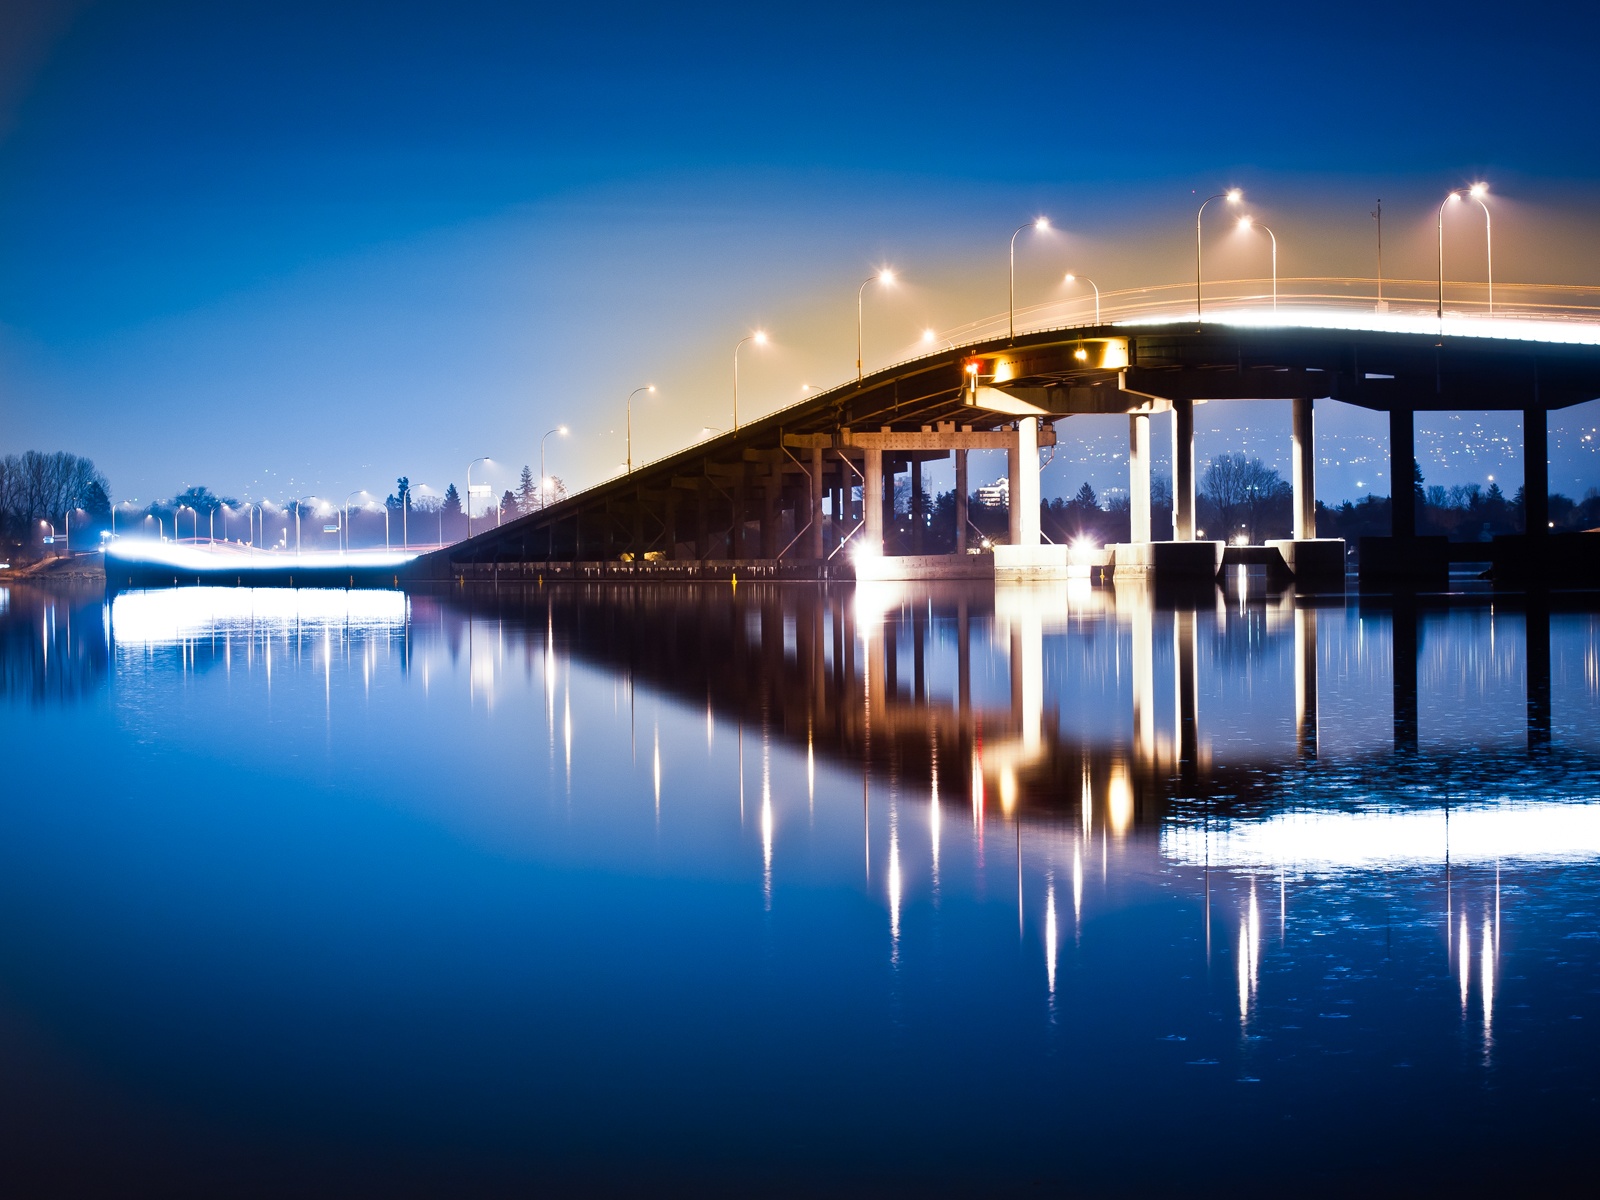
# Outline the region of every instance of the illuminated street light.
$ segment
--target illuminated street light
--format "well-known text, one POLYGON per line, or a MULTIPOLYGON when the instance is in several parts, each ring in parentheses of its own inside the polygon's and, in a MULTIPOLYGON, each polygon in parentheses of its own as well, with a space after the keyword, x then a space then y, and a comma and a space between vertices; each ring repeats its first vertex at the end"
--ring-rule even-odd
POLYGON ((193 539, 198 541, 198 513, 193 507, 186 504, 180 504, 175 507, 174 520, 174 542, 179 540, 177 524, 178 524, 178 514, 185 509, 191 510, 193 521, 193 539))
POLYGON ((753 342, 759 346, 767 344, 768 337, 765 331, 759 329, 737 342, 733 354, 733 431, 738 432, 738 351, 747 342, 753 342))
POLYGON ((349 500, 354 496, 366 494, 366 489, 357 489, 349 494, 345 499, 343 507, 343 522, 341 526, 341 537, 344 552, 348 553, 350 549, 349 528, 349 500))
POLYGON ((1459 202, 1461 197, 1459 192, 1451 191, 1441 203, 1438 213, 1437 223, 1438 245, 1438 301, 1437 316, 1442 325, 1444 309, 1443 227, 1442 222, 1445 209, 1453 202, 1459 202))
POLYGON ((1483 198, 1488 190, 1488 184, 1480 182, 1472 185, 1469 189, 1469 196, 1478 203, 1484 212, 1486 224, 1486 249, 1488 288, 1488 311, 1491 316, 1493 312, 1492 235, 1490 213, 1483 198))
MULTIPOLYGON (((1095 322, 1098 326, 1101 322, 1100 296, 1097 284, 1091 279, 1087 277, 1082 277, 1083 281, 1089 284, 1093 290, 1095 305, 1095 322)), ((1071 284, 1077 281, 1079 277, 1069 272, 1063 281, 1067 284, 1071 284)))
POLYGON ((863 335, 863 300, 864 288, 869 284, 877 282, 887 285, 894 284, 895 278, 893 270, 886 267, 873 276, 864 281, 858 289, 858 353, 857 357, 858 385, 863 379, 863 335))
POLYGON ((550 481, 545 472, 545 444, 549 436, 558 434, 564 437, 568 435, 568 427, 563 425, 549 431, 541 438, 540 449, 540 483, 539 490, 540 502, 539 506, 541 510, 546 506, 550 481))
POLYGON ((653 393, 657 390, 654 385, 647 385, 633 390, 627 398, 626 411, 626 441, 627 473, 631 473, 632 469, 631 446, 631 400, 633 396, 643 392, 653 393))
POLYGON ((1271 243, 1272 279, 1272 291, 1273 311, 1278 309, 1277 258, 1277 245, 1275 235, 1271 229, 1263 224, 1255 221, 1253 217, 1247 215, 1240 218, 1239 223, 1239 229, 1246 231, 1253 227, 1258 228, 1268 233, 1271 243))
POLYGON ((477 463, 491 461, 489 456, 480 456, 468 464, 466 471, 467 494, 466 499, 466 535, 469 540, 471 536, 471 498, 472 494, 471 477, 471 467, 477 463))
POLYGON ((1206 206, 1215 199, 1223 199, 1230 203, 1238 203, 1242 198, 1242 189, 1234 188, 1224 193, 1211 196, 1200 204, 1196 218, 1196 283, 1197 321, 1203 319, 1202 289, 1202 258, 1201 217, 1206 206))
POLYGON ((1041 231, 1050 229, 1048 217, 1040 216, 1033 221, 1020 227, 1010 236, 1010 263, 1008 293, 1008 319, 1009 337, 1014 341, 1015 333, 1014 319, 1015 241, 1018 234, 1030 228, 1041 231))

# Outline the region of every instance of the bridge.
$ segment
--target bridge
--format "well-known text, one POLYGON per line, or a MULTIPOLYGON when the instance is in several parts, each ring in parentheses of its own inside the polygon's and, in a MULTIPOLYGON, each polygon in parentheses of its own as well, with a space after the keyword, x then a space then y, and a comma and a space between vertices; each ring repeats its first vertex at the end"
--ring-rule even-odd
MULTIPOLYGON (((1472 551, 1475 560, 1494 558, 1506 578, 1529 579, 1551 571, 1600 576, 1597 538, 1548 534, 1548 412, 1600 398, 1600 335, 1592 324, 1408 317, 1347 313, 1275 317, 1258 311, 1182 319, 1151 318, 1031 332, 946 348, 836 387, 621 475, 430 556, 413 573, 426 578, 723 578, 864 579, 1064 577, 1074 566, 1072 548, 1047 543, 1039 527, 1039 451, 1070 431, 1069 417, 1085 414, 1126 416, 1131 529, 1129 542, 1078 554, 1116 579, 1212 579, 1230 550, 1196 531, 1195 405, 1236 400, 1284 401, 1292 410, 1293 535, 1239 557, 1276 565, 1304 588, 1344 586, 1346 548, 1316 534, 1316 402, 1334 400, 1387 414, 1391 480, 1410 480, 1418 411, 1499 410, 1520 413, 1524 434, 1526 536, 1472 551), (1011 501, 1008 537, 990 553, 972 555, 967 457, 972 450, 1005 450, 1011 501), (954 456, 955 554, 925 555, 923 463, 954 456), (1150 522, 1151 417, 1169 425, 1174 468, 1172 529, 1158 540, 1150 522), (896 478, 911 478, 911 544, 888 545, 896 478)), ((1453 551, 1442 538, 1418 538, 1414 490, 1392 488, 1393 536, 1363 541, 1362 581, 1443 583, 1453 551)))

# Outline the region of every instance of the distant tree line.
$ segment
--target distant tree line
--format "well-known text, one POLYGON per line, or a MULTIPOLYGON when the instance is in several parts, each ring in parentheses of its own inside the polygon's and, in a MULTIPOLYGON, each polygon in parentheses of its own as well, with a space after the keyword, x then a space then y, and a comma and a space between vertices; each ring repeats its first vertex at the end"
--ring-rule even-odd
POLYGON ((41 547, 43 537, 64 533, 70 511, 73 539, 82 531, 85 546, 99 544, 98 531, 108 523, 110 511, 109 483, 90 459, 65 452, 30 451, 0 456, 0 535, 4 538, 8 557, 27 558, 41 547))

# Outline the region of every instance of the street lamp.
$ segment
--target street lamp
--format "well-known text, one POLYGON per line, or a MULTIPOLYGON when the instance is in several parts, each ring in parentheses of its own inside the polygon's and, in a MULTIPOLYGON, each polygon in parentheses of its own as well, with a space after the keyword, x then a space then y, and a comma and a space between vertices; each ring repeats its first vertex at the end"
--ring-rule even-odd
POLYGON ((882 269, 875 275, 864 281, 858 289, 858 354, 857 358, 858 384, 862 381, 863 373, 862 331, 863 327, 863 303, 864 287, 871 283, 877 282, 887 285, 894 284, 895 276, 893 270, 887 267, 882 269))
POLYGON ((472 466, 479 462, 491 461, 488 456, 480 456, 468 464, 466 471, 466 485, 467 489, 466 504, 466 529, 467 539, 471 538, 471 503, 472 489, 470 475, 472 466))
POLYGON ((1491 316, 1493 312, 1492 236, 1490 213, 1483 198, 1489 188, 1486 183, 1478 182, 1469 187, 1469 196, 1478 203, 1484 212, 1486 223, 1486 244, 1488 287, 1488 311, 1491 316))
POLYGON ((541 438, 540 449, 540 508, 545 507, 549 480, 545 472, 545 443, 550 435, 557 434, 565 437, 568 433, 568 427, 563 425, 549 431, 541 438))
POLYGON ((358 489, 353 491, 345 498, 343 506, 343 523, 341 527, 341 532, 344 552, 348 553, 350 549, 349 528, 349 500, 354 496, 366 494, 366 489, 358 489))
POLYGON ((1196 281, 1197 321, 1203 320, 1202 289, 1202 260, 1201 217, 1206 206, 1213 200, 1223 199, 1230 203, 1238 203, 1242 198, 1242 189, 1234 188, 1226 192, 1208 197, 1199 207, 1196 218, 1196 281))
POLYGON ((1271 243, 1272 273, 1272 290, 1273 310, 1276 311, 1278 306, 1277 265, 1277 245, 1275 235, 1271 229, 1263 224, 1254 221, 1253 217, 1247 215, 1240 218, 1238 229, 1247 231, 1253 227, 1259 228, 1268 233, 1271 243))
MULTIPOLYGON (((1101 323, 1100 295, 1097 283, 1088 277, 1082 277, 1083 281, 1089 284, 1094 291, 1095 311, 1095 322, 1097 326, 1101 323)), ((1067 284, 1072 284, 1079 278, 1072 273, 1068 273, 1063 281, 1067 284)))
POLYGON ((738 425, 738 351, 747 342, 753 342, 758 345, 767 345, 768 337, 764 330, 759 329, 737 342, 733 354, 733 430, 737 433, 738 425))
POLYGON ((632 469, 631 446, 631 401, 633 396, 643 392, 653 393, 657 390, 654 385, 648 385, 634 389, 627 398, 626 417, 627 472, 631 475, 632 469))
POLYGON ((1438 211, 1437 224, 1438 252, 1438 296, 1437 315, 1442 327, 1444 308, 1443 231, 1442 221, 1445 209, 1451 204, 1461 200, 1460 192, 1451 191, 1442 202, 1438 211))
POLYGON ((1045 215, 1027 222, 1026 226, 1017 226, 1015 234, 1011 234, 1011 276, 1010 285, 1006 286, 1006 315, 1011 332, 1011 338, 1016 338, 1016 234, 1021 234, 1023 229, 1050 229, 1050 218, 1045 215))
POLYGON ((176 506, 174 516, 174 541, 178 541, 179 537, 177 528, 178 514, 186 508, 193 514, 193 536, 196 541, 198 538, 198 513, 193 507, 185 504, 180 504, 176 506))

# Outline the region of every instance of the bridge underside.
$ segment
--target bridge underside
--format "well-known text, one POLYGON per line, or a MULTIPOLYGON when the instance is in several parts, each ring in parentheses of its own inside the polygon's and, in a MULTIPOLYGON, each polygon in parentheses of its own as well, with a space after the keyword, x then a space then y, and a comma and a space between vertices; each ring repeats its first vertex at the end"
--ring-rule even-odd
MULTIPOLYGON (((1066 567, 1066 548, 1044 545, 1039 531, 1039 448, 1056 444, 1056 422, 1080 413, 1127 416, 1131 538, 1116 564, 1200 563, 1201 551, 1148 552, 1150 529, 1150 416, 1171 413, 1174 467, 1172 542, 1195 542, 1194 405, 1230 399, 1283 400, 1293 409, 1294 538, 1282 549, 1285 560, 1342 565, 1342 553, 1316 548, 1314 401, 1330 398, 1389 414, 1391 478, 1409 478, 1417 411, 1508 410, 1521 412, 1527 444, 1526 512, 1531 539, 1547 530, 1547 412, 1600 397, 1600 346, 1300 328, 1239 328, 1186 322, 1157 326, 1104 326, 1000 340, 927 356, 824 393, 647 465, 440 552, 422 570, 437 577, 531 564, 676 563, 684 576, 742 562, 776 576, 837 577, 928 550, 922 464, 955 456, 955 528, 945 534, 953 563, 965 559, 974 534, 967 510, 967 456, 973 449, 1007 451, 1010 522, 992 561, 1001 574, 1053 573, 1066 567), (911 520, 897 532, 892 508, 897 475, 911 478, 911 520)), ((1403 487, 1392 497, 1396 539, 1415 536, 1415 493, 1403 487)))

